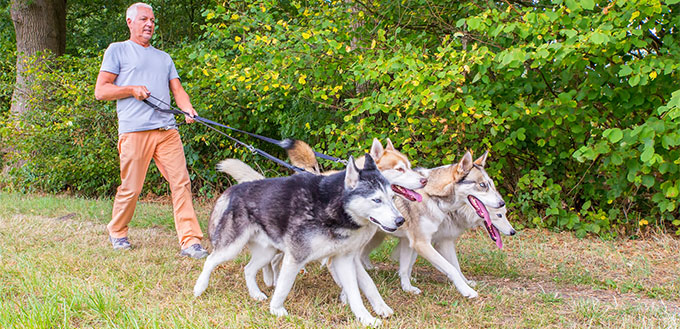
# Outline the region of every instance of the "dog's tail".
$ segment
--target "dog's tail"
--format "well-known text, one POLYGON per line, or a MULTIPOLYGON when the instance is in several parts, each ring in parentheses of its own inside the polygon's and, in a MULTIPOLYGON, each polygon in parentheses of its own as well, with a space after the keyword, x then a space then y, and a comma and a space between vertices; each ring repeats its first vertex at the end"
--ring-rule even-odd
POLYGON ((303 141, 289 138, 281 141, 280 146, 286 150, 292 164, 314 174, 320 174, 320 168, 314 152, 310 145, 303 141))
POLYGON ((227 159, 220 162, 217 166, 217 170, 226 173, 234 178, 238 183, 242 183, 250 181, 261 180, 265 178, 263 175, 256 171, 251 167, 243 162, 237 159, 227 159))

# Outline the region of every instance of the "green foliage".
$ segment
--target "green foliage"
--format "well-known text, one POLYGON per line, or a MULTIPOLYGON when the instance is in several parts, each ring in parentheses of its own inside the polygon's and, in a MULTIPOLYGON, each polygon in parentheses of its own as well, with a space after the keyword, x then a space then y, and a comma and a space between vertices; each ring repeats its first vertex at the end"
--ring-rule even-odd
POLYGON ((217 82, 212 89, 240 105, 219 104, 225 115, 249 116, 243 129, 274 125, 281 134, 301 136, 332 154, 344 156, 366 149, 371 137, 390 137, 419 165, 430 166, 451 163, 466 149, 491 149, 490 170, 515 210, 520 210, 527 224, 605 235, 636 231, 638 226, 653 222, 663 226, 674 222, 679 184, 676 100, 670 96, 677 89, 677 6, 650 0, 619 2, 572 1, 508 6, 507 2, 467 3, 437 3, 434 11, 428 1, 376 2, 359 5, 338 1, 318 3, 264 1, 234 2, 207 11, 205 40, 212 47, 199 49, 194 56, 204 59, 203 74, 217 82))
POLYGON ((18 190, 38 189, 53 192, 68 190, 75 191, 82 191, 86 194, 111 194, 114 190, 118 173, 116 149, 116 129, 115 108, 108 104, 93 101, 93 77, 96 77, 98 65, 96 59, 81 59, 65 56, 56 59, 46 54, 40 54, 31 59, 28 74, 34 75, 36 82, 30 87, 32 91, 30 100, 32 110, 28 111, 17 121, 6 118, 1 130, 2 138, 9 145, 22 152, 13 153, 15 158, 8 159, 11 164, 22 163, 22 167, 12 169, 15 179, 13 183, 18 190))
MULTIPOLYGON (((290 1, 258 0, 209 5, 194 22, 202 22, 200 39, 173 41, 167 50, 174 59, 184 85, 200 115, 233 127, 275 138, 295 137, 310 142, 316 149, 341 158, 366 152, 373 137, 389 138, 419 166, 435 166, 456 162, 466 149, 491 152, 488 171, 501 190, 519 226, 538 226, 604 236, 631 235, 646 225, 675 230, 680 224, 678 213, 680 138, 680 91, 678 87, 678 29, 680 4, 675 1, 644 0, 624 1, 481 2, 381 1, 358 3, 339 1, 290 1)), ((109 138, 82 144, 92 152, 115 152, 113 104, 94 102, 91 91, 103 44, 79 53, 94 54, 90 60, 65 59, 70 65, 52 67, 49 107, 34 114, 23 129, 43 127, 46 139, 57 130, 40 123, 55 109, 84 118, 73 121, 75 128, 109 138), (87 92, 86 99, 68 95, 61 78, 87 92), (89 118, 81 108, 105 108, 106 120, 89 118), (107 127, 92 130, 91 125, 107 121, 107 127)), ((238 157, 275 175, 283 171, 199 124, 182 128, 187 158, 196 192, 209 196, 222 189, 223 176, 214 171, 215 162, 227 157, 238 157)), ((53 191, 69 186, 85 194, 112 193, 117 172, 116 154, 108 154, 102 168, 95 169, 86 161, 65 165, 63 160, 86 155, 75 150, 69 129, 46 151, 24 145, 33 154, 59 154, 59 178, 45 167, 24 169, 24 177, 40 176, 53 191)), ((276 147, 233 133, 236 137, 283 158, 285 153, 276 147)), ((97 19, 83 17, 72 23, 83 28, 97 19)), ((151 185, 160 190, 160 178, 152 173, 151 185)), ((105 41, 105 34, 90 36, 105 41)))
MULTIPOLYGON (((100 50, 105 48, 112 42, 124 40, 129 38, 129 32, 126 22, 126 9, 135 2, 119 0, 100 0, 90 1, 76 0, 67 2, 67 29, 68 33, 66 54, 96 56, 100 50)), ((175 47, 185 41, 194 39, 200 32, 200 25, 204 23, 200 14, 202 7, 212 2, 207 0, 181 1, 165 1, 152 0, 143 2, 150 4, 153 8, 156 19, 156 30, 153 40, 154 45, 161 49, 175 47)))

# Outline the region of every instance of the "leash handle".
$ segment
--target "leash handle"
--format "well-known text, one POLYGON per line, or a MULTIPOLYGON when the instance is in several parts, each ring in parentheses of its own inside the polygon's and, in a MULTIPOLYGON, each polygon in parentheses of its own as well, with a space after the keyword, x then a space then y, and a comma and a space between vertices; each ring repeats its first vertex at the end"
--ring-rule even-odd
MULTIPOLYGON (((203 121, 211 122, 219 126, 223 126, 232 129, 232 128, 219 124, 207 119, 202 118, 196 115, 192 117, 200 123, 213 130, 225 136, 234 142, 246 148, 252 152, 260 155, 282 166, 297 172, 305 172, 306 170, 290 164, 271 155, 266 152, 251 145, 244 143, 237 139, 229 135, 203 121)), ((155 110, 165 113, 184 115, 191 115, 177 108, 172 107, 168 109, 163 109, 149 101, 146 99, 142 101, 155 110)))

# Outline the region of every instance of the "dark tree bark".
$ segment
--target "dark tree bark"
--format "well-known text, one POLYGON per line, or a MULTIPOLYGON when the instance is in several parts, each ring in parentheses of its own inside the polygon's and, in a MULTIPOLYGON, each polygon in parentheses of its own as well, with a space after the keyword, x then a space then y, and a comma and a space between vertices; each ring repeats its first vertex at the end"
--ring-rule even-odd
POLYGON ((66 42, 66 0, 12 0, 10 12, 15 29, 17 49, 16 78, 15 88, 12 97, 12 103, 11 112, 16 115, 24 113, 27 108, 27 101, 30 97, 30 87, 32 76, 25 74, 27 67, 26 59, 40 51, 49 51, 58 56, 64 54, 66 42))

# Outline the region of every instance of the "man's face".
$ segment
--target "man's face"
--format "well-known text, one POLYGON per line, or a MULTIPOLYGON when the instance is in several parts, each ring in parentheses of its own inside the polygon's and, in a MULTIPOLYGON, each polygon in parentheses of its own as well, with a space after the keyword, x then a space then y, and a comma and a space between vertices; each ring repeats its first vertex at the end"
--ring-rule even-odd
POLYGON ((148 8, 144 7, 137 7, 137 13, 136 18, 132 20, 128 19, 127 21, 129 29, 131 34, 131 38, 135 39, 142 43, 148 43, 152 36, 154 32, 155 26, 155 17, 152 10, 148 8))

